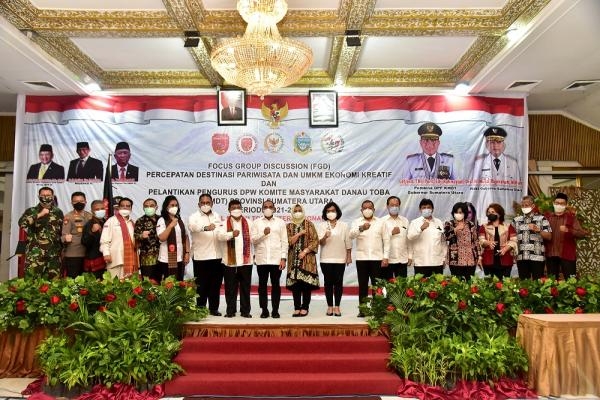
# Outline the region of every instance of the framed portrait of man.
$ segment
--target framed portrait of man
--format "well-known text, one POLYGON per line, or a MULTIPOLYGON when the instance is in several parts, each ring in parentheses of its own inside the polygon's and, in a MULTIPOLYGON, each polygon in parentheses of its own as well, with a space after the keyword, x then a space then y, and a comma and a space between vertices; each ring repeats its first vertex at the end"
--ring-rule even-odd
POLYGON ((234 88, 236 89, 222 89, 218 90, 217 95, 218 111, 217 120, 219 126, 235 125, 246 126, 246 93, 244 89, 234 88))
POLYGON ((309 123, 310 127, 338 127, 338 99, 336 91, 326 90, 311 90, 309 93, 309 123))

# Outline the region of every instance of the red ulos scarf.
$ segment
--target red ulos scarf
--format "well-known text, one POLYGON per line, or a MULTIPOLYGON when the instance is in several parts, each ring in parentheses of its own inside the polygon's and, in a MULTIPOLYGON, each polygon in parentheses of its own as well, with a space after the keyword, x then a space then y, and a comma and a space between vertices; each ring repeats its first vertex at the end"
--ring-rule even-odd
POLYGON ((131 236, 130 235, 127 222, 118 212, 115 216, 119 222, 121 230, 124 250, 124 257, 123 261, 124 275, 126 277, 130 276, 139 269, 138 265, 138 261, 137 254, 135 250, 135 246, 131 236))
MULTIPOLYGON (((241 220, 242 227, 243 249, 243 261, 242 265, 247 265, 251 264, 250 255, 250 236, 248 222, 242 215, 241 220)), ((232 266, 237 265, 235 245, 235 238, 227 242, 227 256, 228 265, 232 266)), ((231 215, 227 219, 227 232, 233 232, 232 219, 231 215)))

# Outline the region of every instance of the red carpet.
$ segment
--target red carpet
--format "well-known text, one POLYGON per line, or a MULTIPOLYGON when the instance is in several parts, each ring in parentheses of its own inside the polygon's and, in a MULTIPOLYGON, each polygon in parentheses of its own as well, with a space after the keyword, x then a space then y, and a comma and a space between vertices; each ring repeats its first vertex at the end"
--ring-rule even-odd
POLYGON ((375 395, 395 395, 400 383, 400 377, 386 369, 390 348, 386 338, 378 336, 313 336, 309 337, 188 337, 184 339, 182 350, 175 360, 186 370, 186 375, 180 376, 165 384, 165 396, 185 395, 218 396, 322 396, 375 395))

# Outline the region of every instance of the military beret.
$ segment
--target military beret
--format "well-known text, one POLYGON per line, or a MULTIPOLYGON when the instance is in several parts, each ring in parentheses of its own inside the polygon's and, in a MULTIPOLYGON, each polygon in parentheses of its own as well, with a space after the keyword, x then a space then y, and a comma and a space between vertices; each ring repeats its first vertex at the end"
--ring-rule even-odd
POLYGON ((427 123, 421 125, 418 129, 418 135, 423 139, 437 139, 442 135, 442 131, 440 127, 436 124, 431 122, 427 122, 427 123))
POLYGON ((115 152, 116 151, 124 149, 126 150, 130 150, 130 148, 127 142, 120 142, 116 144, 115 152))
POLYGON ((504 141, 505 137, 507 136, 507 132, 502 128, 498 127, 490 127, 484 131, 484 136, 487 140, 500 141, 504 141))
POLYGON ((53 149, 51 145, 49 144, 42 144, 40 147, 39 152, 53 152, 53 149))
POLYGON ((89 149, 89 145, 88 142, 77 142, 77 150, 84 148, 85 148, 89 149))

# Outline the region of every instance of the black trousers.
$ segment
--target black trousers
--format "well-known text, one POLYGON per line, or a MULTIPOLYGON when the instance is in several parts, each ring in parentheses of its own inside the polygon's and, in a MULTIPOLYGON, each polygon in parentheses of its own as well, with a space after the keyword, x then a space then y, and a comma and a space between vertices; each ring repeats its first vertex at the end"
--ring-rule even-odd
POLYGON ((140 266, 140 270, 141 274, 143 277, 147 277, 159 283, 162 281, 164 273, 166 273, 156 264, 152 265, 144 265, 140 266))
POLYGON ((328 307, 332 307, 334 306, 339 307, 340 305, 343 292, 343 280, 345 269, 345 263, 320 263, 324 279, 324 289, 328 307))
POLYGON ((487 276, 494 276, 501 280, 505 277, 510 277, 511 267, 507 266, 499 266, 487 265, 489 266, 484 265, 483 267, 484 273, 487 276))
POLYGON ((177 280, 183 280, 183 262, 177 262, 177 268, 169 268, 167 263, 158 261, 156 265, 157 269, 156 273, 159 278, 156 282, 161 282, 165 278, 171 275, 175 275, 177 280), (181 276, 178 274, 181 270, 181 276))
POLYGON ((224 267, 220 259, 211 259, 209 260, 193 260, 193 268, 196 286, 196 290, 198 295, 197 301, 197 305, 201 307, 206 307, 208 302, 209 311, 214 312, 218 311, 220 303, 220 292, 223 281, 224 267))
POLYGON ((368 296, 369 282, 370 279, 371 285, 375 285, 375 280, 380 276, 381 264, 381 260, 357 260, 356 263, 358 283, 359 283, 359 303, 363 303, 368 296))
POLYGON ((85 257, 64 257, 63 262, 63 267, 65 270, 67 278, 68 277, 74 278, 80 275, 84 272, 83 267, 85 257))
POLYGON ((415 274, 421 274, 425 277, 429 277, 434 274, 442 274, 443 272, 443 265, 439 265, 441 266, 421 266, 415 267, 415 274))
POLYGON ((576 260, 567 260, 557 256, 555 257, 547 257, 546 262, 547 271, 548 275, 552 275, 556 278, 558 278, 561 271, 565 280, 572 276, 576 276, 576 260))
POLYGON ((259 300, 259 304, 262 310, 268 310, 268 281, 270 276, 271 284, 271 294, 272 312, 278 312, 280 303, 281 293, 280 278, 283 272, 279 269, 279 265, 257 265, 257 271, 259 279, 258 288, 259 300))
POLYGON ((449 266, 451 273, 451 275, 456 276, 464 280, 468 280, 475 274, 476 266, 449 266))
POLYGON ((544 268, 545 264, 544 261, 520 260, 517 263, 518 273, 520 279, 538 279, 544 276, 544 268))
POLYGON ((391 263, 386 267, 381 267, 380 278, 388 280, 392 278, 399 277, 407 277, 407 263, 391 263))
POLYGON ((312 291, 313 288, 305 282, 301 281, 297 281, 290 289, 292 291, 294 304, 295 311, 304 310, 308 311, 310 306, 312 291))
POLYGON ((236 267, 224 266, 225 300, 226 298, 226 314, 235 314, 237 311, 237 297, 239 291, 240 297, 240 312, 243 314, 249 314, 251 309, 250 300, 250 293, 252 269, 252 265, 245 265, 236 267))

